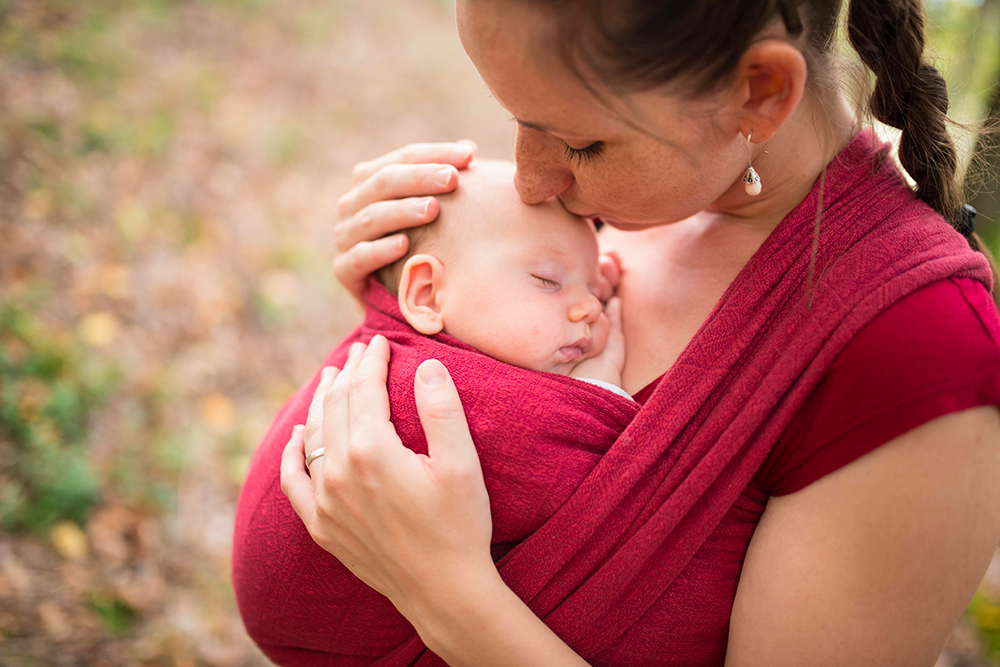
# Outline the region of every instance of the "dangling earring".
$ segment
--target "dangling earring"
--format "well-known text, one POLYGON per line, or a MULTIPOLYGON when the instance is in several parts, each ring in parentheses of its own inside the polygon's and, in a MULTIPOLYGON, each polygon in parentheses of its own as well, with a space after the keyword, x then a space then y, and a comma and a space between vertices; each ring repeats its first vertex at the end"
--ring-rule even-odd
POLYGON ((743 180, 747 194, 751 196, 756 196, 760 194, 762 188, 760 178, 752 166, 752 156, 750 147, 751 141, 752 131, 747 135, 748 159, 748 169, 744 175, 743 180))

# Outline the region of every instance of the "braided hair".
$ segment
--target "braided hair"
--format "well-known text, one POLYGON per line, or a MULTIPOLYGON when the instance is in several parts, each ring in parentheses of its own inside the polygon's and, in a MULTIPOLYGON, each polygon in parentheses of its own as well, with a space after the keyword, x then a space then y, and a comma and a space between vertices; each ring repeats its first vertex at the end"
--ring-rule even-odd
POLYGON ((949 99, 946 82, 937 69, 924 60, 925 18, 921 0, 851 0, 848 9, 848 38, 864 64, 875 74, 875 83, 866 109, 876 119, 901 131, 898 154, 901 165, 915 182, 916 196, 934 209, 967 237, 972 247, 987 256, 997 283, 997 267, 994 258, 979 236, 973 233, 972 220, 975 210, 963 205, 962 175, 958 171, 957 151, 947 128, 949 99))
POLYGON ((848 13, 848 38, 863 62, 875 75, 875 83, 868 106, 870 113, 878 120, 901 131, 899 150, 899 161, 915 182, 917 196, 949 220, 957 220, 961 203, 961 188, 957 178, 957 153, 947 129, 948 93, 945 81, 936 68, 924 61, 924 16, 920 0, 851 0, 848 13))

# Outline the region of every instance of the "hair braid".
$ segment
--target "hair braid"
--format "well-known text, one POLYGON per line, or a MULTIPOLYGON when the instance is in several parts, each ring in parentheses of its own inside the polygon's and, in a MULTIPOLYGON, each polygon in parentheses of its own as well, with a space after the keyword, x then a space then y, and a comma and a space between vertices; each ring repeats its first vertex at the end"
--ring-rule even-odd
POLYGON ((948 95, 945 80, 934 67, 923 60, 924 42, 924 16, 921 0, 851 0, 848 15, 848 37, 865 65, 875 73, 875 84, 869 103, 869 110, 875 118, 902 131, 899 149, 899 161, 915 182, 917 196, 955 225, 961 224, 961 190, 957 170, 958 163, 956 150, 947 129, 948 95))

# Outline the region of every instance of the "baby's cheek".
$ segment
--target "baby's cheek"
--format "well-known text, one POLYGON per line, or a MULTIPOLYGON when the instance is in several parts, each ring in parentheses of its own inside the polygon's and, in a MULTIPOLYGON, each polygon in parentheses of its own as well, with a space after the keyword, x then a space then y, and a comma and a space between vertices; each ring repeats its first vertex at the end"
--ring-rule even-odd
POLYGON ((592 331, 593 341, 591 350, 588 358, 600 354, 605 348, 609 338, 610 328, 610 324, 606 315, 602 313, 592 326, 592 331))

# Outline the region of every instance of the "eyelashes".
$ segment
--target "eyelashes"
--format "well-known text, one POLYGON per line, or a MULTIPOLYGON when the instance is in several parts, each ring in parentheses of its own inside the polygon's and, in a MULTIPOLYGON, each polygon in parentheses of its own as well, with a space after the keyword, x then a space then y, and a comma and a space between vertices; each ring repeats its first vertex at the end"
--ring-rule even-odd
POLYGON ((560 288, 560 284, 558 282, 545 278, 536 275, 532 275, 532 279, 533 278, 539 282, 545 287, 555 290, 560 288))
POLYGON ((603 141, 596 141, 590 145, 581 149, 577 149, 572 147, 567 144, 565 150, 567 160, 571 161, 575 160, 578 166, 586 163, 590 163, 601 155, 601 151, 604 143, 603 141))

